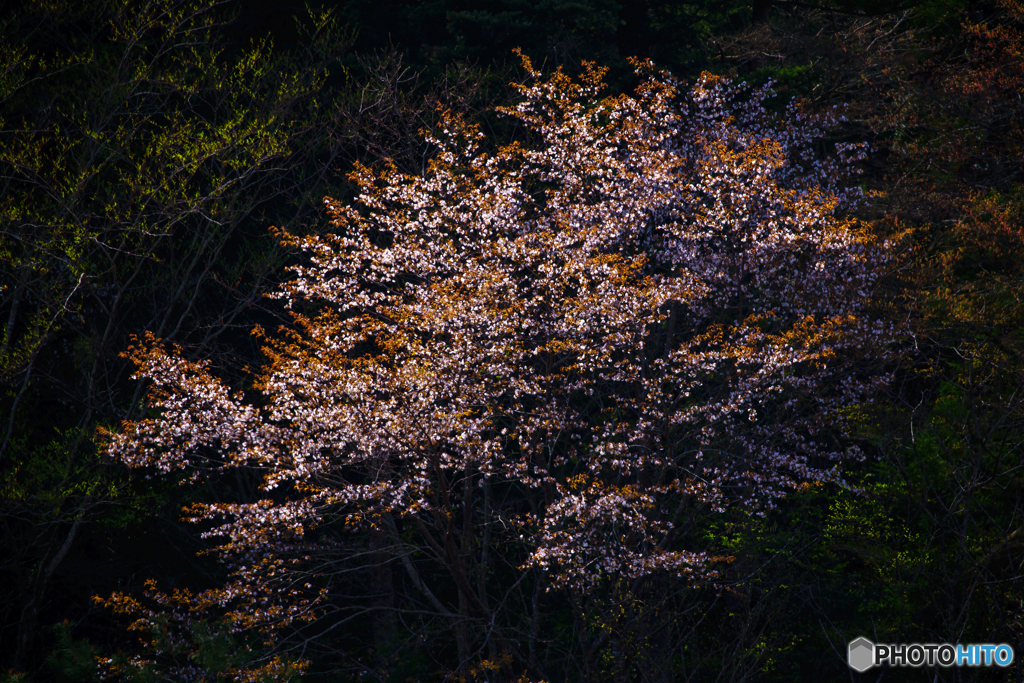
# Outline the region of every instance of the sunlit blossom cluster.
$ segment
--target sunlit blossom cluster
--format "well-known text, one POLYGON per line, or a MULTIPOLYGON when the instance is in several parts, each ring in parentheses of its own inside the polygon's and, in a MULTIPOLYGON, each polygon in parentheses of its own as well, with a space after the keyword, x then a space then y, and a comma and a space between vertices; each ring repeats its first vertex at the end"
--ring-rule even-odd
POLYGON ((478 128, 451 114, 431 137, 437 153, 421 176, 359 166, 352 175, 360 194, 350 206, 326 197, 330 231, 309 237, 283 236, 307 257, 277 295, 295 314, 296 328, 266 343, 269 363, 258 385, 258 405, 232 393, 202 365, 184 360, 151 339, 134 350, 140 377, 153 381, 153 416, 110 436, 108 453, 131 465, 196 474, 208 469, 253 468, 262 472, 266 501, 194 507, 194 521, 218 520, 212 531, 235 574, 229 598, 270 619, 307 613, 318 597, 298 584, 279 594, 269 574, 317 551, 306 530, 339 519, 349 530, 413 528, 464 590, 470 553, 460 550, 485 528, 523 548, 524 565, 547 571, 553 585, 580 591, 610 575, 637 577, 664 571, 698 583, 716 572, 714 549, 689 547, 677 530, 688 516, 739 507, 763 515, 797 486, 840 481, 839 462, 861 454, 844 441, 849 411, 883 380, 876 372, 893 332, 864 314, 887 251, 844 212, 860 200, 859 190, 844 189, 865 147, 841 144, 824 156, 818 143, 839 115, 810 116, 794 104, 775 112, 770 87, 751 89, 706 74, 692 88, 639 63, 643 84, 633 96, 601 97, 601 70, 589 67, 578 82, 559 72, 547 79, 526 64, 531 83, 519 87, 522 102, 501 111, 531 131, 523 141, 492 151, 478 128), (504 503, 482 501, 485 486, 501 487, 504 503))

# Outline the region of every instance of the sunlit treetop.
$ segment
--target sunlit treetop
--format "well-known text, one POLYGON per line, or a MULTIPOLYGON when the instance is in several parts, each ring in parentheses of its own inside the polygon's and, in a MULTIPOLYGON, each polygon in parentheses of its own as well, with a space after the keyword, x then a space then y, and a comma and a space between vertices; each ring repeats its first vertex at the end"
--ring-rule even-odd
POLYGON ((602 70, 589 65, 578 82, 559 72, 546 78, 524 60, 529 77, 518 104, 500 110, 529 130, 522 141, 485 154, 486 141, 477 127, 451 114, 429 136, 438 151, 420 177, 357 166, 352 175, 360 194, 350 206, 325 197, 330 232, 305 238, 282 236, 307 256, 277 296, 296 312, 294 329, 268 340, 257 403, 232 393, 200 363, 188 362, 152 339, 133 349, 139 377, 151 381, 154 416, 109 436, 109 453, 132 466, 190 473, 239 467, 260 469, 267 501, 195 506, 194 520, 217 520, 222 553, 235 569, 234 583, 215 595, 243 621, 285 622, 290 614, 308 616, 319 595, 281 578, 317 551, 304 540, 312 526, 340 516, 350 530, 409 526, 447 567, 460 591, 472 594, 464 545, 484 526, 521 550, 522 568, 540 567, 556 586, 582 589, 609 575, 632 577, 666 571, 697 583, 715 576, 713 549, 689 547, 679 530, 690 515, 737 506, 762 515, 793 489, 808 483, 838 481, 840 460, 862 455, 845 440, 848 412, 884 379, 875 375, 893 331, 864 314, 887 251, 845 212, 861 195, 846 185, 865 147, 839 144, 823 156, 821 138, 839 117, 811 116, 792 104, 780 114, 765 109, 771 88, 752 89, 706 74, 690 88, 643 62, 637 65, 644 82, 633 96, 602 97, 602 70), (485 483, 503 486, 503 503, 484 506, 473 492, 485 483))

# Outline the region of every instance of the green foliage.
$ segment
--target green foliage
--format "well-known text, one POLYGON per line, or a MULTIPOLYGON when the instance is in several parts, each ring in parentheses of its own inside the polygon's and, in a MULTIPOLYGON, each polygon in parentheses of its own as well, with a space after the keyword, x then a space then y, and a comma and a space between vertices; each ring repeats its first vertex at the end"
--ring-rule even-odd
POLYGON ((63 683, 85 683, 98 680, 96 653, 86 640, 76 641, 71 636, 72 627, 67 621, 53 625, 50 629, 55 637, 53 652, 47 660, 47 666, 57 674, 57 680, 63 683))
MULTIPOLYGON (((0 546, 15 549, 0 561, 0 578, 9 589, 0 600, 0 639, 13 645, 2 661, 19 669, 42 657, 36 631, 52 585, 67 578, 63 565, 94 524, 119 529, 139 522, 141 510, 159 500, 135 487, 124 474, 101 461, 92 442, 97 423, 114 424, 140 408, 140 394, 121 355, 131 336, 148 328, 161 331, 199 354, 216 356, 245 320, 259 314, 262 296, 286 259, 267 230, 273 222, 300 230, 318 208, 308 197, 324 187, 338 148, 335 96, 320 92, 351 36, 331 17, 311 13, 296 27, 302 44, 286 54, 264 39, 235 44, 227 29, 236 18, 217 0, 44 2, 40 0, 5 6, 0 15, 4 38, 0 47, 0 337, 0 546)), ((226 352, 217 357, 240 378, 240 366, 256 357, 254 348, 247 358, 226 352)), ((68 615, 65 602, 48 620, 68 615)))

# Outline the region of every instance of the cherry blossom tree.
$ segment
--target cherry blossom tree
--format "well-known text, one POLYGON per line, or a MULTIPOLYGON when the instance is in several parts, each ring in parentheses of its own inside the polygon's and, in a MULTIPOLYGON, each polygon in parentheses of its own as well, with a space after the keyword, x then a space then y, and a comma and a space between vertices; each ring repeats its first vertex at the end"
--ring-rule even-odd
MULTIPOLYGON (((578 81, 558 72, 546 78, 523 59, 529 78, 518 104, 500 111, 528 131, 520 142, 496 148, 470 123, 450 114, 429 138, 438 151, 420 177, 357 166, 352 176, 360 192, 349 206, 325 197, 331 231, 309 237, 281 236, 307 256, 276 296, 294 311, 295 327, 267 339, 268 363, 251 392, 232 393, 209 369, 148 337, 131 350, 140 377, 151 382, 151 416, 108 436, 108 454, 134 467, 183 472, 187 481, 236 467, 261 473, 262 500, 196 505, 188 515, 221 542, 216 551, 233 573, 229 584, 193 598, 228 613, 234 628, 272 633, 315 616, 331 602, 328 556, 348 534, 366 534, 407 579, 424 607, 450 623, 462 668, 486 656, 507 674, 545 675, 536 651, 540 615, 510 605, 509 594, 520 581, 579 597, 609 581, 665 574, 691 586, 713 581, 726 562, 712 547, 693 547, 679 530, 689 517, 738 507, 763 516, 796 487, 841 480, 840 463, 863 455, 846 440, 852 409, 885 379, 876 372, 893 333, 866 312, 887 249, 847 213, 861 193, 844 188, 865 147, 839 144, 827 156, 820 141, 839 116, 811 116, 793 104, 773 114, 771 87, 754 89, 706 74, 692 88, 639 62, 642 84, 633 96, 601 97, 603 70, 589 65, 578 81), (449 586, 430 585, 426 564, 441 568, 449 586)), ((110 600, 150 621, 155 617, 122 595, 110 600)))

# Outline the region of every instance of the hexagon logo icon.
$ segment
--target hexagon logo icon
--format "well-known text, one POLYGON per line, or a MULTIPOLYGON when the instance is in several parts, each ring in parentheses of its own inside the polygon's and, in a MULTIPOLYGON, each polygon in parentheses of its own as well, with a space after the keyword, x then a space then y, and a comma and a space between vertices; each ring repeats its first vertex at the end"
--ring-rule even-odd
POLYGON ((848 643, 848 666, 858 672, 864 672, 873 666, 874 660, 874 644, 870 640, 860 637, 848 643))

